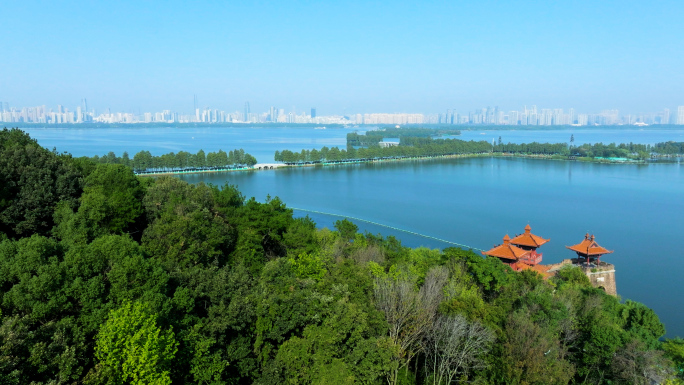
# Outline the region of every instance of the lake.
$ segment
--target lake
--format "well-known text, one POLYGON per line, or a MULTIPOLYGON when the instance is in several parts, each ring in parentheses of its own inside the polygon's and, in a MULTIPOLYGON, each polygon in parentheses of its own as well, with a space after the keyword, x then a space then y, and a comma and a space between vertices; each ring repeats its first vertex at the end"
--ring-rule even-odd
POLYGON ((83 128, 34 128, 24 129, 44 146, 50 148, 56 147, 58 151, 67 151, 76 156, 86 156, 103 155, 112 150, 119 156, 126 150, 131 157, 140 150, 148 150, 154 155, 160 155, 171 152, 185 151, 195 153, 201 149, 207 152, 214 152, 221 149, 227 152, 237 148, 241 148, 256 157, 260 163, 274 161, 273 156, 275 151, 309 149, 336 146, 346 149, 346 134, 355 130, 342 128, 330 129, 268 127, 192 127, 182 128, 142 127, 134 126, 130 128, 109 128, 105 129, 83 128))
MULTIPOLYGON (((552 240, 541 248, 545 263, 555 263, 574 255, 564 247, 580 242, 587 232, 595 235, 599 244, 615 252, 602 259, 616 265, 617 291, 624 298, 642 302, 656 311, 666 326, 669 336, 684 335, 684 297, 679 295, 684 275, 684 253, 680 242, 684 233, 684 170, 680 164, 618 165, 515 158, 470 158, 311 167, 263 171, 184 175, 183 179, 193 183, 236 184, 246 196, 264 200, 267 194, 280 197, 288 206, 308 211, 295 211, 296 215, 309 215, 321 226, 330 227, 339 217, 328 214, 353 217, 481 249, 489 249, 506 234, 519 234, 529 222, 534 233, 552 240)), ((243 148, 263 162, 271 159, 274 150, 344 146, 346 133, 353 129, 255 128, 202 128, 61 129, 27 129, 42 145, 79 156, 127 151, 131 154, 145 148, 156 154, 181 150, 189 151, 243 148)), ((501 137, 505 141, 567 141, 572 133, 577 144, 589 139, 606 143, 640 137, 643 144, 682 139, 684 130, 640 130, 588 129, 549 131, 520 131, 464 132, 464 139, 501 137)), ((444 248, 451 244, 356 220, 361 230, 397 236, 405 245, 444 248)))
MULTIPOLYGON (((170 152, 186 151, 194 153, 201 149, 207 152, 214 152, 220 149, 227 151, 237 148, 241 148, 256 157, 259 162, 273 162, 274 152, 286 149, 294 151, 335 146, 346 148, 346 133, 378 128, 373 126, 366 127, 332 128, 324 129, 265 126, 230 127, 149 127, 134 125, 129 128, 23 128, 44 146, 50 148, 56 147, 58 151, 67 151, 76 156, 86 156, 103 155, 112 150, 119 156, 126 150, 131 157, 140 150, 149 150, 154 156, 170 152)), ((684 141, 684 129, 631 128, 627 129, 577 127, 577 128, 553 130, 524 129, 510 130, 464 130, 460 136, 454 137, 465 140, 484 140, 490 142, 501 136, 503 142, 528 143, 533 141, 555 143, 568 142, 573 134, 576 145, 601 142, 634 143, 651 144, 668 141, 684 141)))

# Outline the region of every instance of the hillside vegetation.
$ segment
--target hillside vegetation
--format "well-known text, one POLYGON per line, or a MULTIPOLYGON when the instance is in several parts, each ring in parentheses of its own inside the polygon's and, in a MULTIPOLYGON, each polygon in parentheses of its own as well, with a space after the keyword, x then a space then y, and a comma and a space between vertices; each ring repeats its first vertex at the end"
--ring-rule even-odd
POLYGON ((674 381, 684 357, 683 340, 658 341, 665 331, 655 312, 640 303, 619 300, 591 287, 581 271, 569 267, 547 282, 534 272, 516 273, 499 261, 456 248, 438 250, 405 248, 396 238, 358 233, 354 223, 338 220, 334 230, 319 230, 309 218, 296 218, 281 199, 268 197, 264 203, 243 197, 234 186, 192 185, 171 177, 139 178, 124 164, 104 164, 45 150, 21 130, 2 130, 0 134, 0 384, 437 384, 460 383, 495 384, 646 384, 674 381))

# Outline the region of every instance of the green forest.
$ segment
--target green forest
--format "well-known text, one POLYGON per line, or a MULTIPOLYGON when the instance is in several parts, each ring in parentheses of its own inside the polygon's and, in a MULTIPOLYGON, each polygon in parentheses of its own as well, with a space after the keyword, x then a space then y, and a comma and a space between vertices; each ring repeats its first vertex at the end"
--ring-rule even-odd
POLYGON ((484 258, 470 250, 406 248, 395 238, 360 232, 350 220, 337 221, 333 229, 318 229, 310 218, 293 218, 293 211, 277 197, 267 197, 263 203, 243 196, 234 186, 194 185, 169 176, 155 178, 136 176, 132 167, 49 151, 17 128, 0 132, 0 384, 537 384, 681 384, 684 365, 684 339, 661 339, 666 332, 656 313, 641 303, 620 300, 592 287, 582 271, 568 266, 547 281, 530 269, 518 274, 495 258, 484 258))
POLYGON ((159 156, 152 155, 149 151, 140 151, 131 159, 128 153, 124 152, 120 158, 113 151, 103 156, 96 156, 89 158, 93 163, 108 164, 121 164, 130 167, 138 174, 175 171, 194 171, 217 170, 236 169, 244 167, 251 167, 257 163, 256 158, 242 149, 236 149, 227 153, 223 151, 205 153, 203 149, 194 154, 184 151, 180 151, 177 153, 172 152, 159 156))
MULTIPOLYGON (((289 164, 329 162, 364 161, 378 159, 418 158, 455 155, 488 154, 539 155, 593 159, 598 158, 622 158, 638 160, 644 160, 654 155, 684 155, 684 142, 668 142, 649 145, 630 143, 626 144, 604 143, 576 145, 564 143, 541 143, 535 142, 523 144, 503 143, 500 136, 498 142, 492 143, 485 141, 465 141, 457 139, 446 139, 434 138, 430 135, 419 133, 426 130, 395 129, 391 137, 398 137, 400 141, 398 146, 382 147, 378 144, 385 138, 383 131, 368 131, 365 136, 354 133, 347 134, 347 145, 346 149, 324 147, 320 150, 315 149, 296 152, 285 150, 275 152, 274 159, 289 164), (406 136, 401 132, 406 131, 406 136)), ((575 140, 571 138, 571 143, 575 140)))

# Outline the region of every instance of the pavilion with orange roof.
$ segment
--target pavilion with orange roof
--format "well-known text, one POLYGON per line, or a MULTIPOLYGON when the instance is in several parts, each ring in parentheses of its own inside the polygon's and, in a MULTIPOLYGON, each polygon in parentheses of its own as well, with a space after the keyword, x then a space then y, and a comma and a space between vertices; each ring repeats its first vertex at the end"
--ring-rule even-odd
POLYGON ((507 235, 503 238, 503 244, 497 246, 485 252, 482 252, 483 255, 487 255, 499 258, 504 263, 508 265, 515 271, 521 271, 533 266, 538 265, 542 260, 542 254, 536 252, 536 249, 550 240, 545 239, 531 233, 531 228, 528 224, 525 228, 525 233, 518 235, 512 239, 507 235))
POLYGON ((524 233, 516 236, 510 242, 515 245, 525 250, 535 250, 539 247, 548 242, 549 242, 549 239, 545 239, 541 237, 531 233, 531 227, 529 224, 524 227, 524 233))
POLYGON ((590 236, 587 232, 583 241, 578 244, 571 246, 566 246, 566 248, 576 252, 578 257, 578 262, 581 263, 584 258, 584 262, 589 264, 595 260, 599 266, 600 262, 600 257, 605 254, 613 253, 613 251, 607 249, 599 245, 595 240, 594 234, 590 236))
POLYGON ((503 239, 503 244, 497 245, 487 251, 482 251, 483 255, 495 257, 515 271, 520 272, 526 270, 532 270, 538 273, 545 279, 554 276, 561 267, 570 264, 577 266, 586 274, 593 286, 603 288, 608 294, 617 295, 615 284, 615 269, 613 265, 599 262, 600 257, 614 252, 597 244, 593 235, 586 234, 584 239, 580 244, 565 247, 576 252, 578 259, 566 259, 559 263, 548 265, 541 265, 542 254, 537 252, 538 248, 550 241, 531 233, 531 227, 527 225, 523 234, 517 235, 512 239, 506 234, 503 239))

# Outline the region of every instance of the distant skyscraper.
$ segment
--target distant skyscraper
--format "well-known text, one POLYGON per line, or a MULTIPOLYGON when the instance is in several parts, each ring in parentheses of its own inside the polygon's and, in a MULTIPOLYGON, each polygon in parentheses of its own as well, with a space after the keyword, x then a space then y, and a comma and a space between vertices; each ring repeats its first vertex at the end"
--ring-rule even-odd
POLYGON ((666 108, 665 108, 662 115, 660 124, 669 124, 670 122, 670 110, 666 108))
POLYGON ((575 124, 575 112, 574 108, 570 108, 569 112, 569 116, 568 117, 569 121, 568 124, 575 124))
POLYGON ((270 109, 269 116, 270 122, 277 122, 277 110, 276 108, 272 106, 270 109))
POLYGON ((311 108, 311 116, 312 120, 314 118, 316 118, 316 108, 311 108))
POLYGON ((249 121, 249 116, 251 111, 250 110, 250 106, 248 100, 246 103, 245 101, 244 112, 244 121, 249 121))
POLYGON ((684 106, 680 106, 678 107, 677 118, 677 124, 680 125, 684 125, 684 106))
POLYGON ((519 120, 519 115, 518 111, 510 111, 508 116, 509 116, 508 120, 508 124, 511 125, 517 125, 519 120))

